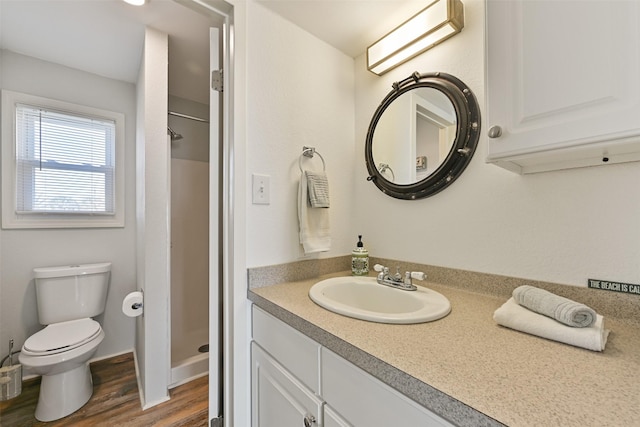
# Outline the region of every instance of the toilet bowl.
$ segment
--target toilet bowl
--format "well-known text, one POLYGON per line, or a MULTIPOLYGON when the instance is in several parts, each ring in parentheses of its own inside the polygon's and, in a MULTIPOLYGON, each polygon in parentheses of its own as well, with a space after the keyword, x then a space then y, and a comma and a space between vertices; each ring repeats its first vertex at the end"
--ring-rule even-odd
POLYGON ((90 317, 103 313, 106 300, 106 291, 111 263, 81 265, 35 269, 37 303, 40 323, 48 326, 26 339, 19 356, 20 363, 30 372, 42 376, 39 399, 36 408, 35 419, 46 422, 60 419, 80 409, 90 398, 93 392, 93 384, 88 361, 94 356, 99 345, 103 341, 105 334, 100 324, 90 317))
POLYGON ((39 400, 36 409, 35 417, 40 421, 51 421, 61 418, 74 412, 80 408, 91 398, 93 386, 90 370, 87 362, 92 358, 105 335, 99 324, 91 319, 84 319, 79 321, 70 321, 48 326, 43 330, 30 337, 24 344, 19 357, 21 363, 33 373, 42 375, 39 400), (77 325, 83 321, 91 322, 96 325, 77 325), (67 340, 61 344, 58 340, 62 337, 67 340), (64 389, 64 393, 59 392, 64 389))

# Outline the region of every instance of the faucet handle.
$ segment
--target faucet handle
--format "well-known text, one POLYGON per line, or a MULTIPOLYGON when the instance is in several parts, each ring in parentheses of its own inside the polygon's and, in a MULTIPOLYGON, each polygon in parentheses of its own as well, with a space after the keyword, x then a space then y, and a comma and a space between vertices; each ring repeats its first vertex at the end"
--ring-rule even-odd
POLYGON ((383 265, 379 264, 375 264, 373 267, 373 269, 377 272, 381 272, 386 268, 383 265))
POLYGON ((425 280, 427 276, 426 275, 424 272, 411 272, 411 278, 419 280, 425 280))

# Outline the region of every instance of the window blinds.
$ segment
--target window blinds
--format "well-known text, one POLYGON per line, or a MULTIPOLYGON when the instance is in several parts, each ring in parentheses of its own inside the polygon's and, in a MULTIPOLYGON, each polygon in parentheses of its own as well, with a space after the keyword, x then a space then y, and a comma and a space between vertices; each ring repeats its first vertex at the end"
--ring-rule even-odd
POLYGON ((20 214, 36 213, 93 214, 115 215, 115 121, 106 119, 87 116, 22 104, 16 104, 16 212, 20 214))

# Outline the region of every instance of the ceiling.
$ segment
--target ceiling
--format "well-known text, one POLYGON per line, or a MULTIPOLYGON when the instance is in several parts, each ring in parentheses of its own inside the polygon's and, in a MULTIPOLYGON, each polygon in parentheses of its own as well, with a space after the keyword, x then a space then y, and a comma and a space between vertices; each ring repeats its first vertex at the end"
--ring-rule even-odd
POLYGON ((430 4, 434 0, 257 0, 257 2, 343 52, 353 58, 365 53, 367 47, 430 4))
POLYGON ((171 0, 152 0, 144 7, 135 7, 118 0, 0 0, 0 47, 18 53, 115 79, 133 83, 137 81, 143 47, 145 25, 169 34, 169 84, 171 94, 208 104, 208 93, 201 88, 208 86, 209 50, 209 27, 221 25, 221 21, 194 11, 171 0))
MULTIPOLYGON (((169 75, 170 94, 208 104, 208 94, 200 88, 208 86, 209 27, 222 25, 219 18, 204 15, 171 0, 149 0, 145 6, 137 7, 129 5, 120 0, 0 0, 0 47, 19 53, 116 79, 134 83, 137 79, 143 45, 145 25, 169 34, 169 75)), ((255 0, 260 4, 290 21, 351 57, 356 57, 365 52, 366 47, 426 6, 431 0, 255 0)))

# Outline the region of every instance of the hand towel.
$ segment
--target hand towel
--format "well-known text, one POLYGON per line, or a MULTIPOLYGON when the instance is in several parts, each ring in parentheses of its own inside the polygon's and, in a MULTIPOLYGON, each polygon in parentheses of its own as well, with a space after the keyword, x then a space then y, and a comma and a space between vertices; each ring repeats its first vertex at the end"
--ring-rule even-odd
POLYGON ((596 319, 596 312, 592 309, 585 305, 557 295, 542 289, 526 285, 516 288, 513 292, 513 297, 518 304, 535 312, 549 317, 569 326, 576 327, 587 327, 592 325, 596 319))
POLYGON ((308 189, 308 195, 310 204, 312 208, 329 208, 329 193, 328 180, 325 172, 319 172, 305 171, 308 189))
POLYGON ((604 328, 604 318, 600 315, 596 315, 596 321, 591 327, 577 328, 567 326, 548 317, 536 313, 521 306, 511 297, 506 303, 496 310, 493 317, 496 322, 501 325, 509 328, 552 340, 595 351, 603 351, 610 331, 604 328))
POLYGON ((299 238, 304 250, 305 254, 328 251, 331 246, 331 242, 329 222, 329 209, 311 207, 309 202, 307 181, 304 172, 299 182, 298 201, 299 238))

